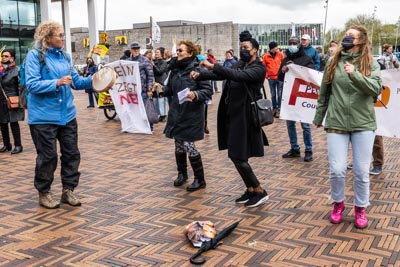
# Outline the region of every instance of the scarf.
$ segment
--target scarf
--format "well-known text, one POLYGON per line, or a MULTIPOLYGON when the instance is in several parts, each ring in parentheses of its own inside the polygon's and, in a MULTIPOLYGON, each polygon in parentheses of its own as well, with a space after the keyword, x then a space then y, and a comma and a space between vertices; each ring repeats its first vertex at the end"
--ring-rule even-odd
POLYGON ((193 58, 191 57, 187 57, 181 60, 176 60, 175 64, 172 66, 175 67, 180 70, 184 70, 193 60, 193 58))
POLYGON ((0 77, 4 77, 9 69, 10 69, 16 66, 16 64, 17 63, 13 62, 9 64, 6 64, 0 63, 0 77))

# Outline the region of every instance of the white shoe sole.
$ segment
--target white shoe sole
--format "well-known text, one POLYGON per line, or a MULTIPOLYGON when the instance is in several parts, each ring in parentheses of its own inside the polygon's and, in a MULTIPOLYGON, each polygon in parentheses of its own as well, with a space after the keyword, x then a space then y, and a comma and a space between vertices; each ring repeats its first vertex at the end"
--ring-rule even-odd
POLYGON ((257 202, 254 204, 250 205, 246 205, 246 207, 256 207, 264 203, 268 200, 269 200, 269 195, 265 196, 265 197, 261 199, 257 202))

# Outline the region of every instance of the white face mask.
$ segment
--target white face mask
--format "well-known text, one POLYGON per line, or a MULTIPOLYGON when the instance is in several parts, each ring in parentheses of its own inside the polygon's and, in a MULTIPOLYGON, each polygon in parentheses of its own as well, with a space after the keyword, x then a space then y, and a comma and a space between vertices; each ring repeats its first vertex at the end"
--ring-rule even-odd
POLYGON ((299 50, 298 46, 296 45, 290 45, 288 48, 289 52, 293 54, 294 53, 298 52, 299 50))

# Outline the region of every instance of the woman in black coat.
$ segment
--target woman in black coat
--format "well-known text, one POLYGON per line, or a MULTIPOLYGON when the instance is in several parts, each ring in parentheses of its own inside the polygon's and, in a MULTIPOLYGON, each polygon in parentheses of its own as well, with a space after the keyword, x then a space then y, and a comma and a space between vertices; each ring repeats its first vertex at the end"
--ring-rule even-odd
POLYGON ((206 186, 201 156, 196 147, 194 142, 204 138, 204 104, 205 100, 211 98, 212 92, 209 82, 205 81, 195 81, 190 78, 190 73, 198 67, 198 62, 196 58, 197 53, 197 48, 193 42, 187 40, 179 42, 177 52, 178 57, 170 61, 169 67, 171 71, 165 90, 165 96, 172 96, 172 100, 169 111, 167 123, 164 132, 167 138, 175 138, 175 154, 178 172, 178 176, 174 183, 175 186, 180 186, 186 182, 188 178, 187 171, 187 153, 194 173, 194 180, 192 184, 187 187, 187 191, 195 191, 206 186), (186 95, 187 101, 179 103, 178 93, 185 89, 190 89, 186 95))
POLYGON ((1 153, 9 151, 13 154, 17 154, 23 151, 23 146, 22 148, 20 129, 18 121, 23 121, 25 113, 22 107, 13 109, 9 109, 7 105, 7 101, 4 94, 8 97, 11 96, 19 96, 19 79, 18 68, 15 63, 15 49, 4 49, 2 55, 0 69, 1 88, 0 97, 0 123, 4 146, 0 150, 1 153), (15 148, 11 152, 12 147, 10 140, 8 123, 10 124, 12 133, 14 140, 15 148))
POLYGON ((226 68, 218 64, 212 64, 206 61, 202 61, 201 65, 213 71, 199 72, 193 72, 191 77, 198 80, 227 80, 222 94, 218 109, 218 144, 220 150, 228 149, 228 155, 234 164, 245 184, 247 189, 243 195, 234 202, 239 203, 243 203, 248 207, 255 207, 263 203, 268 200, 268 194, 261 186, 251 167, 248 162, 249 157, 260 157, 264 156, 264 146, 269 144, 261 127, 255 127, 251 122, 251 101, 247 89, 255 100, 262 97, 260 89, 263 85, 265 77, 266 69, 259 58, 258 53, 259 43, 253 38, 247 30, 240 34, 240 61, 235 64, 232 68, 226 68))

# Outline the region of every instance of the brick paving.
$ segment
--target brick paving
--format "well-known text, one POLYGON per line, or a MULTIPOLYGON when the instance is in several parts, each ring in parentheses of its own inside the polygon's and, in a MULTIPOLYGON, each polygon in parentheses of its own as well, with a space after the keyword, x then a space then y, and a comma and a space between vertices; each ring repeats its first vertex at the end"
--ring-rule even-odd
MULTIPOLYGON (((368 209, 369 227, 361 231, 354 227, 352 204, 353 199, 351 171, 347 183, 344 223, 333 225, 328 222, 330 210, 328 168, 324 130, 313 130, 314 146, 314 162, 306 163, 299 159, 282 159, 281 155, 290 149, 284 121, 277 120, 274 124, 265 128, 270 143, 264 158, 250 159, 255 172, 270 195, 270 200, 258 208, 245 208, 241 205, 235 205, 234 199, 243 193, 244 186, 225 151, 218 151, 216 140, 216 112, 220 94, 214 95, 214 100, 209 109, 210 134, 197 144, 203 158, 207 183, 206 189, 190 193, 183 188, 175 188, 172 183, 176 176, 173 141, 162 135, 164 123, 155 124, 154 135, 120 133, 119 119, 107 120, 100 109, 87 109, 87 95, 83 92, 75 92, 78 113, 79 143, 82 158, 80 170, 82 174, 80 184, 76 191, 81 196, 82 207, 71 207, 64 204, 60 209, 48 210, 39 206, 37 193, 33 186, 35 153, 26 122, 21 123, 24 152, 18 155, 0 154, 0 172, 2 192, 0 199, 0 266, 192 266, 187 259, 198 250, 192 247, 183 234, 184 227, 193 220, 209 220, 215 223, 217 231, 239 220, 240 224, 230 236, 216 249, 202 254, 208 260, 203 266, 400 266, 400 218, 399 139, 384 138, 386 163, 382 175, 371 177, 371 205, 368 209)), ((62 195, 58 167, 52 190, 56 195, 62 195)), ((303 155, 304 147, 299 129, 299 136, 303 155)), ((194 175, 189 167, 190 181, 194 175)))

